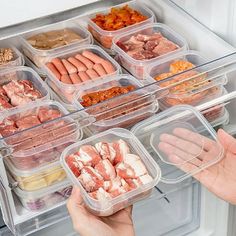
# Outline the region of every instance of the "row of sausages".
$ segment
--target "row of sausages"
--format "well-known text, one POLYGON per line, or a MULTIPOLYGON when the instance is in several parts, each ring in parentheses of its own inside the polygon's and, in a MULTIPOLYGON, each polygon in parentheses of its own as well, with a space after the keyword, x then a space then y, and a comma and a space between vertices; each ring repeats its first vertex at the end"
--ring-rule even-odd
POLYGON ((88 50, 84 50, 81 54, 77 54, 73 57, 71 57, 64 59, 55 58, 46 64, 48 68, 54 75, 58 80, 66 84, 77 84, 91 80, 94 80, 100 77, 110 74, 114 73, 116 69, 111 62, 107 60, 88 50))

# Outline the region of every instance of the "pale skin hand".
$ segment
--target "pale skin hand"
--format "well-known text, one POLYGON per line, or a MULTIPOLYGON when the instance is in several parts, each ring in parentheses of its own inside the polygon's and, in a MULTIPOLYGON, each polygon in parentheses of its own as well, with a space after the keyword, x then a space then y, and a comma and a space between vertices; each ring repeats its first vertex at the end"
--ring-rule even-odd
POLYGON ((107 217, 100 217, 96 216, 91 213, 84 207, 83 200, 80 194, 80 191, 78 187, 74 187, 71 195, 67 203, 67 207, 71 217, 75 231, 79 233, 82 236, 135 236, 132 219, 132 207, 127 208, 120 211, 111 216, 107 217))
MULTIPOLYGON (((158 146, 162 152, 166 154, 171 162, 178 164, 185 162, 183 161, 189 160, 189 163, 185 163, 185 165, 179 165, 179 168, 186 172, 189 172, 207 162, 214 159, 219 152, 219 148, 217 148, 216 142, 200 135, 184 129, 177 128, 173 131, 173 135, 166 134, 162 134, 160 138, 161 141, 158 146), (191 159, 195 154, 199 154, 201 150, 200 147, 204 142, 203 149, 204 149, 201 155, 196 159, 191 159)), ((205 170, 202 171, 194 176, 198 180, 210 191, 216 195, 220 198, 232 204, 236 205, 236 140, 231 136, 221 129, 217 133, 218 140, 224 148, 224 157, 221 161, 205 170)))

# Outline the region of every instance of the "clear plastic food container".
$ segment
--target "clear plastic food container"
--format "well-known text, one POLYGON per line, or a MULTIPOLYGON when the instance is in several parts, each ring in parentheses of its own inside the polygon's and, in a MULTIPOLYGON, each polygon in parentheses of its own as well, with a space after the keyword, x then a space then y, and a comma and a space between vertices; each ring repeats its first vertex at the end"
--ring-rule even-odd
POLYGON ((110 54, 114 54, 115 53, 111 50, 112 42, 113 38, 116 36, 129 31, 143 25, 154 22, 155 20, 155 16, 153 12, 143 4, 141 4, 137 1, 132 1, 124 3, 114 6, 112 8, 123 7, 127 5, 131 8, 139 12, 143 15, 147 17, 147 19, 141 22, 122 28, 118 30, 112 31, 104 30, 100 27, 94 22, 92 20, 98 13, 98 15, 103 14, 107 14, 109 13, 111 9, 110 7, 101 11, 89 15, 87 20, 88 22, 88 30, 90 31, 97 42, 99 44, 110 54))
POLYGON ((202 115, 193 107, 186 105, 179 105, 155 115, 145 120, 134 126, 131 130, 134 134, 148 151, 151 156, 158 162, 162 170, 162 176, 161 181, 170 184, 175 184, 181 182, 186 179, 213 165, 221 160, 224 155, 224 148, 217 139, 217 136, 215 131, 202 115), (211 151, 211 155, 207 154, 211 151))
POLYGON ((78 90, 74 98, 74 104, 77 109, 82 109, 84 108, 87 114, 92 115, 96 118, 96 122, 92 123, 88 128, 94 132, 98 132, 106 130, 110 128, 119 127, 125 128, 129 127, 138 122, 151 116, 157 112, 159 108, 158 102, 154 95, 149 94, 148 88, 142 88, 142 83, 131 75, 122 74, 120 75, 116 75, 103 80, 97 81, 97 83, 89 84, 78 90), (112 92, 110 92, 113 88, 118 86, 123 88, 132 87, 133 90, 127 91, 124 93, 131 93, 130 95, 122 96, 116 95, 111 98, 106 100, 104 99, 105 95, 101 96, 101 103, 98 103, 90 108, 90 104, 85 105, 87 101, 91 101, 91 105, 95 104, 92 100, 93 98, 97 99, 98 98, 97 94, 91 96, 91 93, 95 93, 101 91, 107 91, 109 88, 108 96, 111 96, 112 92), (83 96, 90 94, 90 96, 83 99, 83 96))
POLYGON ((76 55, 84 52, 85 51, 89 51, 93 53, 111 63, 114 70, 114 72, 106 74, 107 75, 97 77, 96 79, 92 79, 90 78, 86 81, 76 84, 68 84, 63 82, 56 78, 56 76, 47 68, 46 63, 43 68, 47 75, 48 80, 52 81, 54 86, 53 89, 58 94, 59 94, 62 99, 62 100, 67 101, 70 103, 72 102, 74 93, 85 84, 92 83, 97 80, 102 79, 108 76, 119 74, 121 69, 120 68, 119 64, 102 49, 100 47, 93 45, 85 45, 87 46, 83 46, 77 47, 78 48, 72 50, 66 51, 57 54, 53 54, 55 55, 48 58, 46 62, 50 62, 55 58, 63 59, 67 59, 71 57, 75 57, 76 55))
MULTIPOLYGON (((22 49, 25 55, 39 68, 41 68, 51 55, 57 53, 61 51, 68 50, 74 48, 76 48, 81 45, 89 44, 93 43, 93 39, 90 33, 84 28, 75 22, 68 21, 64 21, 59 23, 53 24, 23 35, 19 37, 22 49), (56 47, 48 50, 38 49, 32 46, 27 40, 29 38, 38 34, 51 32, 57 30, 64 30, 67 29, 71 30, 77 34, 81 36, 81 40, 76 41, 63 46, 56 47)), ((51 35, 50 37, 55 37, 51 35)))
POLYGON ((34 191, 46 188, 46 187, 51 186, 62 181, 66 178, 66 174, 64 170, 61 166, 59 161, 56 162, 50 165, 45 166, 40 168, 36 168, 32 170, 22 170, 15 168, 10 159, 5 158, 5 162, 6 166, 14 180, 15 180, 14 186, 18 186, 21 190, 30 191, 34 191))
POLYGON ((35 168, 49 164, 58 160, 61 151, 70 144, 75 141, 82 138, 83 134, 76 121, 69 117, 61 117, 59 116, 69 114, 69 112, 59 103, 52 101, 47 101, 45 102, 35 103, 26 107, 7 113, 4 113, 0 120, 0 122, 4 122, 1 127, 0 132, 4 138, 1 144, 8 150, 12 164, 16 168, 20 170, 25 170, 29 171, 35 168), (23 132, 18 130, 20 124, 22 128, 22 118, 26 126, 23 132), (14 125, 10 123, 11 119, 15 121, 14 125), (40 122, 45 123, 39 126, 40 122), (20 119, 21 123, 17 126, 20 119), (50 119, 55 119, 54 121, 50 121, 50 119), (48 110, 53 112, 47 113, 48 110), (41 120, 39 123, 37 119, 41 120), (9 125, 3 125, 4 123, 9 125), (9 123, 6 123, 7 120, 9 123))
POLYGON ((3 70, 0 70, 0 112, 8 110, 9 111, 18 109, 18 108, 35 101, 42 101, 50 99, 49 89, 47 85, 42 80, 35 71, 28 67, 15 67, 3 70), (19 85, 13 84, 6 88, 2 88, 2 86, 6 86, 11 82, 19 82, 21 81, 26 85, 19 85), (41 97, 36 98, 35 93, 36 89, 40 93, 41 97), (31 83, 33 87, 33 90, 29 88, 27 82, 31 83), (10 105, 6 106, 6 104, 2 98, 10 105))
POLYGON ((43 70, 38 68, 28 57, 24 56, 25 64, 27 66, 31 68, 43 79, 47 78, 46 77, 46 74, 43 70))
POLYGON ((63 182, 53 186, 47 187, 47 188, 31 192, 22 190, 19 188, 15 188, 14 191, 15 193, 18 197, 20 201, 25 208, 30 211, 40 211, 48 209, 51 207, 55 206, 55 205, 63 202, 70 196, 72 188, 71 183, 67 180, 63 181, 63 182))
MULTIPOLYGON (((17 66, 23 66, 25 62, 24 63, 24 58, 23 56, 17 48, 13 46, 6 44, 0 44, 0 53, 2 48, 3 49, 7 48, 13 51, 10 52, 10 57, 12 57, 12 59, 6 61, 6 63, 0 63, 0 70, 3 69, 9 68, 17 66)), ((8 59, 9 57, 9 52, 8 52, 6 56, 4 52, 4 54, 8 59)))
POLYGON ((117 58, 121 65, 137 78, 140 79, 144 79, 145 72, 145 68, 151 64, 157 61, 172 55, 181 51, 188 50, 188 45, 185 39, 176 32, 166 25, 159 23, 151 23, 153 24, 148 24, 118 35, 113 39, 112 49, 118 54, 117 58), (178 48, 166 53, 161 54, 160 56, 156 56, 155 58, 140 60, 135 59, 126 52, 120 47, 117 44, 126 42, 128 40, 133 36, 144 35, 152 35, 155 33, 160 33, 166 38, 178 46, 178 48))
POLYGON ((72 145, 66 149, 64 151, 61 156, 61 162, 69 177, 75 185, 79 186, 83 198, 86 206, 90 211, 97 215, 104 216, 110 215, 134 203, 135 202, 145 198, 150 195, 153 187, 159 182, 161 174, 159 167, 134 135, 130 131, 123 129, 110 129, 110 130, 100 133, 82 141, 72 145), (110 199, 97 200, 91 197, 87 192, 78 179, 72 171, 68 165, 68 156, 78 151, 80 147, 90 145, 94 145, 99 142, 110 142, 108 143, 119 141, 117 140, 122 140, 126 142, 131 153, 136 155, 141 159, 139 159, 145 167, 147 172, 152 178, 147 182, 142 184, 138 187, 110 199))

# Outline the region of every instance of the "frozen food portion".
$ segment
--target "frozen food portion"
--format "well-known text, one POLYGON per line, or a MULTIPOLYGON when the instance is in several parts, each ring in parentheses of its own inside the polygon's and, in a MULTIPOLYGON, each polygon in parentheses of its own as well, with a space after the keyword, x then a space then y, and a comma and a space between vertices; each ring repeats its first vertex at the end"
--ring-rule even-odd
POLYGON ((149 34, 147 35, 143 34, 139 34, 131 36, 128 40, 124 41, 118 41, 116 44, 131 57, 137 60, 149 60, 176 50, 180 47, 179 46, 165 37, 159 32, 157 33, 149 34))
POLYGON ((10 48, 0 48, 0 66, 9 63, 9 62, 14 60, 14 53, 12 49, 10 48))
POLYGON ((34 35, 28 38, 27 37, 27 42, 33 47, 40 50, 48 50, 64 46, 81 40, 83 38, 73 30, 68 28, 65 28, 65 29, 49 31, 50 32, 45 32, 34 35))
POLYGON ((91 20, 95 23, 101 28, 104 30, 112 31, 120 29, 143 21, 147 19, 147 16, 141 15, 143 14, 139 12, 134 9, 133 9, 127 5, 126 5, 122 7, 113 7, 108 14, 98 14, 91 20))
POLYGON ((81 105, 85 107, 86 107, 97 104, 101 102, 112 98, 120 95, 125 94, 135 89, 135 87, 131 85, 127 85, 129 86, 119 87, 120 86, 109 88, 111 89, 103 90, 99 91, 90 93, 87 94, 82 96, 82 100, 81 105))
POLYGON ((66 162, 68 166, 84 188, 91 197, 100 201, 106 201, 106 199, 111 199, 137 188, 143 184, 152 182, 153 178, 149 174, 143 162, 139 156, 132 153, 132 151, 129 147, 128 143, 121 139, 117 139, 110 142, 101 141, 90 147, 91 151, 87 153, 86 157, 87 161, 83 160, 86 159, 81 155, 81 151, 86 147, 87 150, 88 145, 82 146, 80 147, 79 151, 66 157, 66 162), (96 158, 97 162, 90 162, 96 158))
POLYGON ((56 57, 46 64, 47 68, 52 72, 56 79, 60 81, 65 84, 81 84, 85 82, 92 81, 102 77, 106 75, 113 74, 116 70, 113 64, 108 60, 100 56, 93 52, 88 50, 84 50, 83 52, 70 57, 61 59, 56 57))
POLYGON ((33 192, 28 192, 17 189, 15 192, 23 206, 28 210, 31 211, 38 211, 47 209, 57 204, 58 203, 65 201, 70 195, 72 190, 72 186, 67 186, 69 187, 63 187, 60 189, 52 191, 54 192, 49 193, 45 190, 42 194, 41 190, 33 192))

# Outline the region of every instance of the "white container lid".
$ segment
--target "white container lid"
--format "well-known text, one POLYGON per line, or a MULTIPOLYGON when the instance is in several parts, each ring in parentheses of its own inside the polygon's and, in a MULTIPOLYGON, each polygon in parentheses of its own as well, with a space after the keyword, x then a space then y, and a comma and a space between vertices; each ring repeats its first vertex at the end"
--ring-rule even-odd
POLYGON ((196 174, 220 161, 223 157, 224 149, 218 141, 214 130, 202 115, 193 107, 186 105, 179 106, 176 106, 165 111, 155 115, 150 118, 135 125, 131 130, 146 148, 151 156, 160 164, 162 171, 162 176, 161 181, 165 183, 173 184, 181 182, 187 178, 196 174), (206 151, 208 149, 210 144, 212 144, 211 149, 212 153, 208 155, 206 151))

